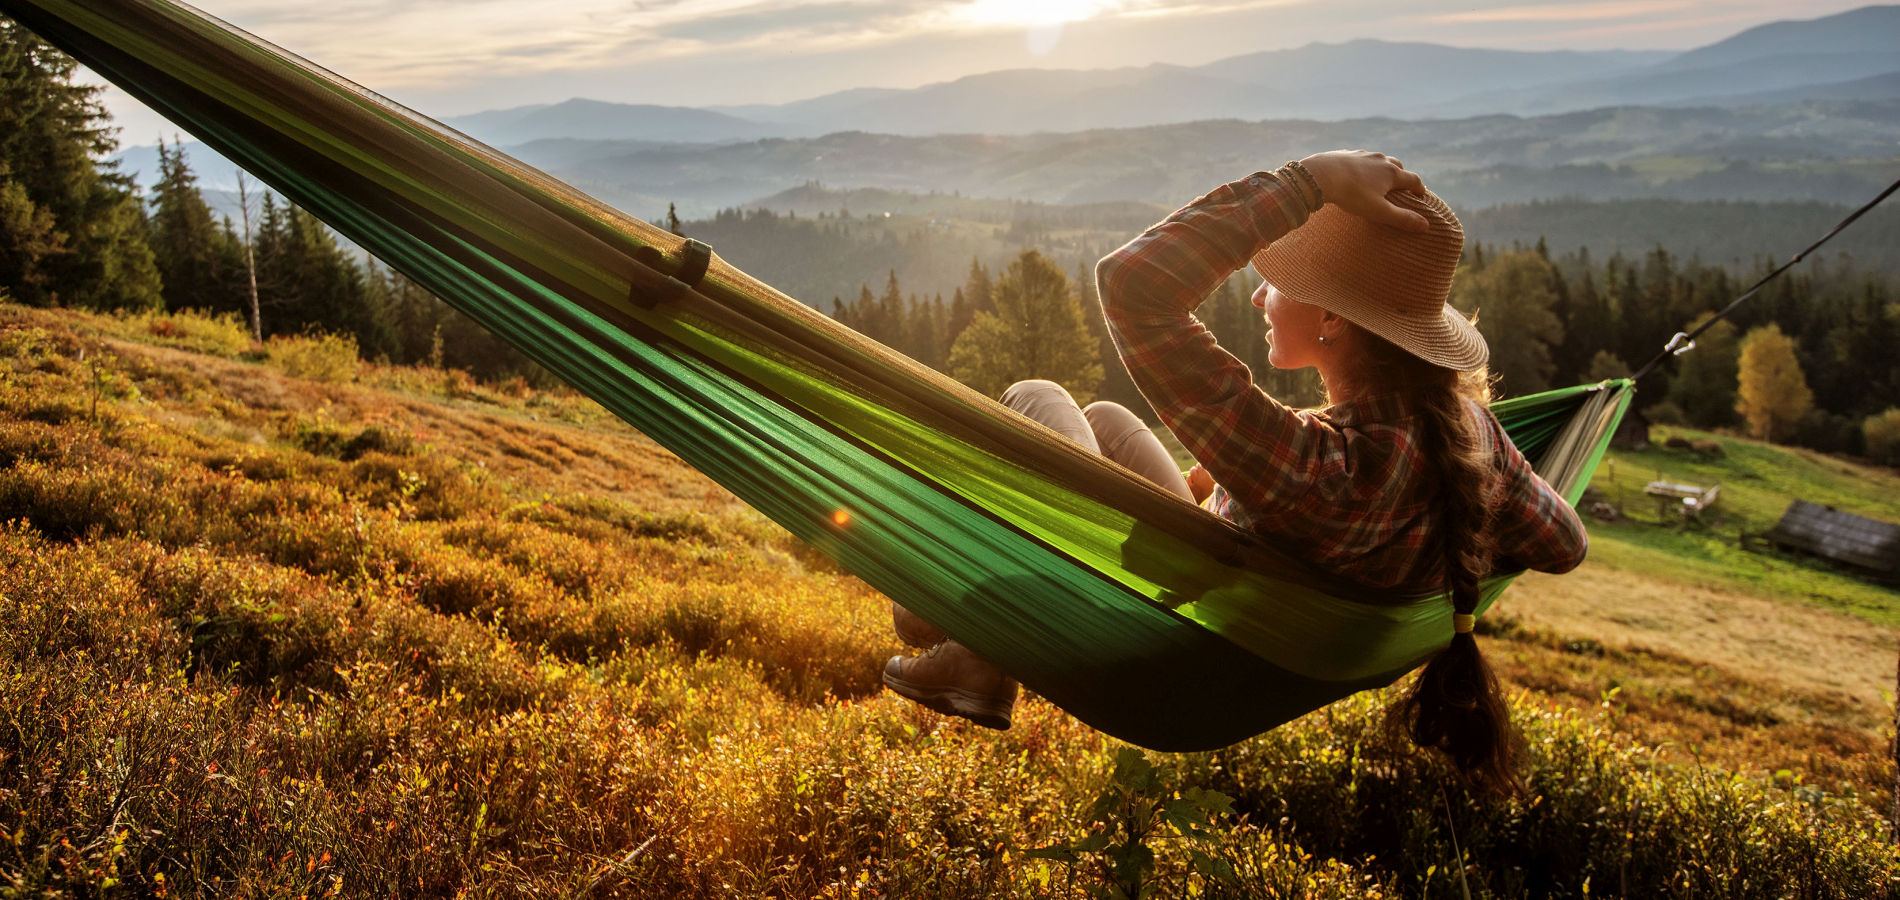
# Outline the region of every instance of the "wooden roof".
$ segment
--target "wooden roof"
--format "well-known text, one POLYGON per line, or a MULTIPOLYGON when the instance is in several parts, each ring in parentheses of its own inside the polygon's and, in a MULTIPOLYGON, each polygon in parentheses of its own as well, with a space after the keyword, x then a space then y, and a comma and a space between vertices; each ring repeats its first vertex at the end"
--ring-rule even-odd
POLYGON ((1900 526, 1844 512, 1828 506, 1797 500, 1792 502, 1780 520, 1766 535, 1774 543, 1891 576, 1900 575, 1900 526))

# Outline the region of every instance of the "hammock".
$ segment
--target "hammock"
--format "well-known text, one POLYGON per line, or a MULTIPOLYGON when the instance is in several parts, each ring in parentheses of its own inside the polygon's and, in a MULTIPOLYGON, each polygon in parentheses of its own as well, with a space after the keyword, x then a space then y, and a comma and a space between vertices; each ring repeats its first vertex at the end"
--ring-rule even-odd
MULTIPOLYGON (((1082 721, 1128 742, 1159 750, 1211 749, 1246 738, 1360 690, 1387 685, 1443 648, 1453 631, 1444 597, 1393 598, 1335 579, 948 379, 849 330, 665 232, 612 210, 533 169, 196 10, 163 0, 0 0, 0 9, 161 113, 528 355, 889 597, 905 604, 1082 721)), ((1556 489, 1575 504, 1631 397, 1632 383, 1620 380, 1505 401, 1494 407, 1513 439, 1556 489)), ((1510 579, 1485 583, 1487 607, 1510 579)))

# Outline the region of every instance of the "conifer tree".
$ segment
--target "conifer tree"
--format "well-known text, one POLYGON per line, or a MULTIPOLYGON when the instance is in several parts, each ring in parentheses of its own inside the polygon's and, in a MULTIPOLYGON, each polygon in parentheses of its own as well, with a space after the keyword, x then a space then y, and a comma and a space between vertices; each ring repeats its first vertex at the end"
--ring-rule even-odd
MULTIPOLYGON (((963 291, 970 310, 971 320, 976 314, 993 311, 992 285, 990 273, 977 258, 972 257, 971 266, 963 291)), ((953 321, 953 326, 960 332, 963 327, 967 327, 968 321, 958 323, 953 321)))
POLYGON ((10 240, 11 252, 32 261, 33 281, 28 283, 23 269, 0 270, 0 284, 24 302, 111 308, 153 308, 160 303, 160 280, 145 235, 144 213, 128 179, 101 161, 116 145, 97 96, 101 89, 74 83, 75 62, 11 20, 0 17, 0 165, 8 171, 0 185, 17 184, 19 190, 7 190, 8 218, 30 224, 34 237, 10 240))
POLYGON ((913 329, 918 341, 918 360, 935 369, 942 370, 947 362, 949 339, 947 334, 948 310, 942 295, 938 293, 927 303, 918 303, 915 314, 916 318, 913 329))
POLYGON ((947 341, 953 343, 974 317, 974 309, 966 297, 962 286, 958 286, 954 291, 950 305, 946 325, 947 341))
MULTIPOLYGON (((1576 288, 1567 288, 1559 298, 1559 316, 1563 329, 1563 340, 1559 349, 1552 354, 1559 381, 1569 381, 1580 377, 1588 368, 1596 353, 1617 347, 1616 325, 1607 297, 1598 290, 1594 274, 1585 267, 1576 288)), ((1584 258, 1587 267, 1587 253, 1584 258)))
POLYGON ((70 252, 66 246, 66 234, 57 228, 51 212, 33 202, 22 185, 7 178, 8 170, 0 160, 0 273, 10 273, 0 277, 0 293, 10 289, 12 298, 38 306, 48 304, 53 293, 52 266, 56 259, 70 252))
POLYGON ((950 375, 979 391, 995 397, 1016 380, 1042 377, 1063 384, 1082 403, 1092 399, 1105 374, 1097 350, 1084 321, 1079 301, 1063 271, 1036 250, 1024 250, 996 280, 990 293, 993 311, 979 313, 950 349, 950 375))
POLYGON ((228 234, 217 226, 178 143, 168 147, 162 140, 159 144, 159 175, 152 188, 151 242, 160 274, 167 307, 175 309, 188 308, 224 311, 239 309, 235 292, 235 249, 228 244, 228 234))
POLYGON ((295 289, 296 306, 291 318, 300 325, 313 326, 327 332, 353 335, 363 356, 390 355, 400 350, 387 309, 377 306, 356 263, 340 245, 325 225, 304 209, 292 205, 284 219, 285 233, 279 248, 295 289))
POLYGON ((894 270, 889 270, 886 289, 878 301, 874 327, 866 333, 874 339, 907 355, 912 355, 909 337, 906 333, 906 303, 894 270))
POLYGON ((1762 440, 1781 441, 1792 435, 1799 422, 1813 408, 1813 399, 1796 356, 1795 342, 1783 333, 1778 325, 1771 324, 1750 331, 1743 340, 1739 357, 1738 392, 1737 411, 1744 417, 1750 435, 1762 440))

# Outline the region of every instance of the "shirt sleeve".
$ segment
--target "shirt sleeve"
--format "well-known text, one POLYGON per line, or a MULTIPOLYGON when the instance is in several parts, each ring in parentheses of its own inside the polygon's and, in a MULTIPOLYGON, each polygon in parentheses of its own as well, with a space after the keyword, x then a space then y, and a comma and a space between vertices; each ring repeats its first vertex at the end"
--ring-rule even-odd
POLYGON ((1305 222, 1310 212, 1299 188, 1268 173, 1258 173, 1218 188, 1181 209, 1103 259, 1097 266, 1097 282, 1109 331, 1135 384, 1164 422, 1220 485, 1221 503, 1257 510, 1287 508, 1315 483, 1324 459, 1339 456, 1312 445, 1334 431, 1274 401, 1256 386, 1246 365, 1222 348, 1192 312, 1231 274, 1246 264, 1255 252, 1305 222))
POLYGON ((1569 571, 1581 564, 1587 554, 1588 535, 1577 512, 1541 478, 1503 432, 1502 426, 1487 414, 1494 444, 1503 457, 1504 493, 1494 523, 1495 550, 1501 570, 1531 569, 1555 574, 1569 571))

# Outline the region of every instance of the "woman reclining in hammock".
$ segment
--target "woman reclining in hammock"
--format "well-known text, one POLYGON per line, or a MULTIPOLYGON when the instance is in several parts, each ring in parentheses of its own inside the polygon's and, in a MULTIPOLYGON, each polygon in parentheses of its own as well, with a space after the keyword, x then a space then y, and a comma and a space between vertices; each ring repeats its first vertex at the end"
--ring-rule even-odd
MULTIPOLYGON (((1456 611, 1453 642, 1427 665, 1398 710, 1417 743, 1442 749, 1474 781, 1507 790, 1514 782, 1514 740, 1497 686, 1470 633, 1481 577, 1505 570, 1568 571, 1582 561, 1588 540, 1577 516, 1532 470, 1488 410, 1487 345, 1473 324, 1446 304, 1464 236, 1452 211, 1396 160, 1377 153, 1336 151, 1220 186, 1101 260, 1096 275, 1110 331, 1136 385, 1199 463, 1184 478, 1147 426, 1119 404, 1097 403, 1083 411, 1053 382, 1013 385, 1003 402, 1224 517, 1268 536, 1319 566, 1396 596, 1448 590, 1456 611), (1250 260, 1265 282, 1252 298, 1268 320, 1269 363, 1280 369, 1318 368, 1330 405, 1318 410, 1291 410, 1257 388, 1247 367, 1218 345, 1192 313, 1227 277, 1250 260)), ((894 690, 935 709, 1006 729, 1017 690, 1015 682, 901 607, 894 612, 900 637, 929 653, 890 660, 884 679, 894 690)))

